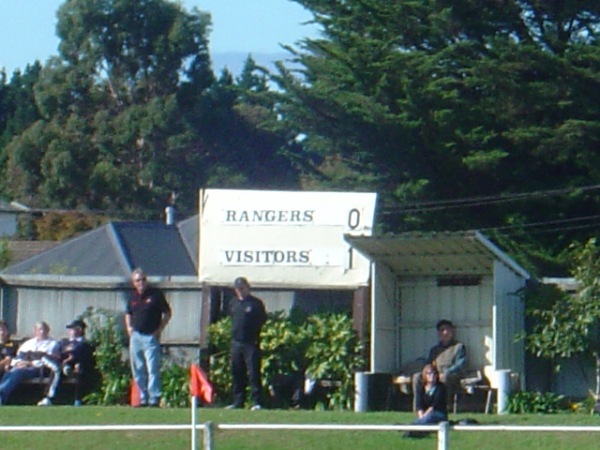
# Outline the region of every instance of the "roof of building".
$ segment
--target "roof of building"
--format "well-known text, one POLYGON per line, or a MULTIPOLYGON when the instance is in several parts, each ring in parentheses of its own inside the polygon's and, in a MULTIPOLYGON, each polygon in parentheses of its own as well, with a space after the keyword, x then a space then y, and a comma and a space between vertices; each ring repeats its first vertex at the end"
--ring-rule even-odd
POLYGON ((10 253, 10 261, 12 265, 19 263, 60 244, 60 241, 38 240, 8 240, 7 242, 10 253))
POLYGON ((0 273, 12 275, 37 274, 88 276, 129 276, 133 268, 140 267, 150 276, 192 276, 197 275, 198 248, 196 244, 198 231, 193 232, 194 223, 198 224, 196 216, 180 223, 176 226, 170 226, 160 222, 112 222, 66 241, 55 247, 5 269, 0 273))
POLYGON ((3 212, 15 213, 15 214, 31 210, 26 206, 21 204, 15 201, 9 202, 0 199, 0 211, 3 212))
POLYGON ((345 236, 346 240, 355 248, 369 258, 384 263, 398 276, 441 275, 475 275, 493 272, 493 265, 495 260, 501 261, 513 271, 526 279, 530 278, 530 274, 478 231, 466 231, 464 232, 415 232, 385 235, 381 236, 345 236))

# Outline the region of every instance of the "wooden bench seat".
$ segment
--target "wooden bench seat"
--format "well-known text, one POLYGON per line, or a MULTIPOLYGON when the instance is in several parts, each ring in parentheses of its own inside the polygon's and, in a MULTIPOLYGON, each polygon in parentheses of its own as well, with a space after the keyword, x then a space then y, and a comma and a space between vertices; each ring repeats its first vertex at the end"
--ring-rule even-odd
MULTIPOLYGON (((19 384, 42 385, 46 385, 50 383, 50 377, 37 377, 24 380, 19 384)), ((61 384, 69 384, 74 385, 79 383, 78 377, 74 376, 68 376, 61 375, 61 384)))

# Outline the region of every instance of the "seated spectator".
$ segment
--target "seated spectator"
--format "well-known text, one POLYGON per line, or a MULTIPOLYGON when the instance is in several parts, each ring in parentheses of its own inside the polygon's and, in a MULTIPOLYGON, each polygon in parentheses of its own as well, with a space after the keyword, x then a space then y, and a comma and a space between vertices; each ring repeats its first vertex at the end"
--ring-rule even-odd
POLYGON ((76 319, 66 326, 70 337, 60 340, 60 352, 62 373, 66 376, 73 376, 77 377, 77 382, 75 385, 75 398, 74 405, 80 407, 81 403, 82 394, 86 392, 90 384, 94 366, 93 347, 86 341, 85 334, 86 325, 84 321, 76 319))
POLYGON ((22 344, 19 348, 16 356, 11 362, 11 367, 9 371, 4 374, 0 383, 0 404, 6 404, 10 395, 21 382, 27 379, 44 376, 50 377, 50 382, 46 390, 46 396, 37 405, 44 406, 51 405, 60 379, 59 350, 58 342, 49 337, 50 328, 46 322, 39 322, 35 324, 34 331, 35 336, 22 344))
POLYGON ((14 341, 11 340, 9 331, 8 326, 4 320, 0 320, 0 377, 5 372, 9 370, 12 359, 14 358, 16 354, 17 346, 14 341))
MULTIPOLYGON (((439 379, 439 373, 433 364, 426 364, 423 369, 420 375, 421 381, 415 393, 417 418, 413 423, 415 425, 433 425, 448 420, 447 405, 447 394, 445 385, 439 379)), ((411 431, 404 435, 408 437, 418 437, 426 435, 428 433, 411 431)))
MULTIPOLYGON (((446 385, 449 396, 460 387, 460 381, 466 362, 466 349, 465 344, 455 341, 455 328, 452 322, 446 319, 442 319, 437 323, 436 327, 438 334, 439 342, 430 349, 426 364, 433 364, 439 373, 440 381, 446 385)), ((416 393, 420 389, 421 375, 422 374, 418 373, 413 376, 413 392, 416 393)), ((415 394, 414 405, 416 411, 416 396, 415 394)))

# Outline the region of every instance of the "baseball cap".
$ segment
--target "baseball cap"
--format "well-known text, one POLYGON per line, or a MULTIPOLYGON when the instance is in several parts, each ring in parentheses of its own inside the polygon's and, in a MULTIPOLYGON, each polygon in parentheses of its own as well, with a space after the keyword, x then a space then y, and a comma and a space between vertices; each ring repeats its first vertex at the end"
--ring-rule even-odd
POLYGON ((439 329, 444 326, 448 326, 454 328, 454 326, 452 322, 450 320, 446 319, 443 319, 438 322, 437 321, 436 328, 437 330, 441 330, 439 329))
POLYGON ((85 322, 79 319, 76 319, 66 326, 67 329, 72 328, 79 328, 83 330, 87 327, 86 326, 85 322))
POLYGON ((244 277, 239 277, 234 280, 234 287, 237 288, 246 287, 250 287, 248 280, 244 277))

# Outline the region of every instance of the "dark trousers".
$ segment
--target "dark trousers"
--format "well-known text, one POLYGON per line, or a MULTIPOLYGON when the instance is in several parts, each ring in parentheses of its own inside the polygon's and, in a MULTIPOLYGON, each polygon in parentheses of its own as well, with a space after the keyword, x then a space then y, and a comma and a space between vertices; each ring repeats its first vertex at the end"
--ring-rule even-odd
POLYGON ((250 387, 250 394, 252 405, 259 404, 262 390, 260 369, 261 361, 261 352, 257 344, 234 341, 232 347, 232 367, 234 404, 239 407, 244 406, 246 394, 246 389, 249 384, 250 387))

